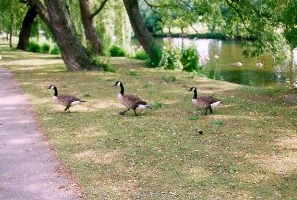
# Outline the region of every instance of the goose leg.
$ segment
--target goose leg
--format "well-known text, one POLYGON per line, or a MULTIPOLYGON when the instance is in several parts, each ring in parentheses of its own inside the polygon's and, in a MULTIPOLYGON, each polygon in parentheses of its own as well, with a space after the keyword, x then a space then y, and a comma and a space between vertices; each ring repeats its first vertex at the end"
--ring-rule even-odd
POLYGON ((67 107, 63 110, 66 111, 68 110, 69 114, 70 112, 69 107, 71 106, 65 106, 67 107))
POLYGON ((135 116, 137 116, 136 109, 133 109, 133 110, 135 114, 135 116))
POLYGON ((118 114, 122 115, 126 114, 124 113, 130 110, 130 108, 128 109, 123 111, 118 114))
POLYGON ((211 106, 209 109, 211 114, 213 113, 211 106))
POLYGON ((207 107, 205 110, 205 115, 207 115, 207 107))

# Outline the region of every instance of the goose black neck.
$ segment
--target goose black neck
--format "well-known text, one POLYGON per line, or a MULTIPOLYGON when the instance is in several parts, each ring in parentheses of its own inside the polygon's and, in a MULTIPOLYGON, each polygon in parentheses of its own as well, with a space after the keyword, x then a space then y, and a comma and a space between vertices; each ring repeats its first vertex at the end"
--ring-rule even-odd
POLYGON ((124 88, 123 84, 120 84, 120 88, 121 88, 120 92, 123 96, 124 94, 124 88))
POLYGON ((56 87, 54 87, 54 96, 58 96, 58 92, 56 87))
POLYGON ((194 94, 193 99, 197 99, 197 91, 198 90, 194 89, 194 94))

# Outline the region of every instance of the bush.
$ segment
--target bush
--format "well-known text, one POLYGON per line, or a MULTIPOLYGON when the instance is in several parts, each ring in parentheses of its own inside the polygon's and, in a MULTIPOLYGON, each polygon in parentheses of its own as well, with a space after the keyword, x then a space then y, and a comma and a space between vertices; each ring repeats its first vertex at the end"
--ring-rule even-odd
POLYGON ((149 58, 145 51, 143 50, 136 52, 135 59, 141 60, 145 60, 149 59, 149 58))
POLYGON ((163 64, 162 64, 164 69, 175 70, 182 69, 182 65, 180 61, 180 50, 171 46, 168 47, 166 51, 163 52, 163 64))
POLYGON ((60 50, 58 46, 54 45, 54 47, 50 49, 49 53, 53 55, 59 55, 60 54, 60 50))
POLYGON ((54 55, 58 55, 60 54, 60 50, 58 46, 56 44, 42 43, 35 40, 31 40, 29 44, 28 51, 32 52, 43 53, 49 53, 54 55))
POLYGON ((49 53, 50 47, 50 45, 46 43, 45 43, 43 44, 42 44, 41 48, 41 52, 44 53, 49 53))
POLYGON ((149 64, 150 67, 154 68, 157 67, 161 67, 159 66, 163 65, 164 61, 164 53, 160 46, 158 45, 154 45, 152 49, 152 55, 150 55, 149 64))
POLYGON ((113 46, 109 49, 109 52, 110 56, 115 57, 122 57, 126 55, 125 52, 121 47, 115 45, 113 46))
POLYGON ((40 52, 41 50, 40 51, 41 48, 38 43, 34 41, 30 41, 28 49, 28 51, 33 52, 40 52))
POLYGON ((116 70, 110 63, 108 59, 103 58, 99 56, 92 56, 91 59, 93 64, 95 64, 98 68, 99 69, 103 69, 105 71, 115 73, 116 71, 116 70))
POLYGON ((181 59, 180 59, 183 66, 183 70, 189 72, 198 71, 199 58, 198 53, 195 47, 189 47, 188 49, 182 50, 182 52, 181 59))

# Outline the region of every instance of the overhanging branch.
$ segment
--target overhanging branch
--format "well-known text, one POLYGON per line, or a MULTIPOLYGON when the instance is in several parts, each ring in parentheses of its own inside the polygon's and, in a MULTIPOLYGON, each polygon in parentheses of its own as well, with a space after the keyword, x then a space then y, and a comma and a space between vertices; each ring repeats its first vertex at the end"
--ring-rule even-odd
POLYGON ((108 0, 104 0, 101 4, 99 8, 98 9, 94 11, 94 13, 90 15, 90 18, 93 19, 104 7, 108 0))

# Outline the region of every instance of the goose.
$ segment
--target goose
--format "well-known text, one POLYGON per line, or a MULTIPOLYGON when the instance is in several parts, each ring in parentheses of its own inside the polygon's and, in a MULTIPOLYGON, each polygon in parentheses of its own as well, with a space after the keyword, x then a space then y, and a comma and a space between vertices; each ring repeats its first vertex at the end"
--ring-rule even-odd
POLYGON ((193 104, 197 106, 197 107, 204 108, 206 111, 205 110, 205 115, 207 115, 207 111, 209 109, 211 114, 213 113, 212 109, 213 107, 217 107, 221 102, 222 101, 211 96, 197 96, 197 89, 196 87, 192 87, 187 91, 193 91, 194 93, 194 95, 192 99, 193 104))
POLYGON ((47 88, 49 89, 53 89, 54 90, 53 101, 56 103, 60 104, 64 106, 66 106, 64 110, 65 111, 69 110, 67 111, 70 113, 69 107, 74 106, 82 102, 87 102, 85 101, 80 99, 75 96, 71 95, 58 95, 58 91, 56 86, 55 85, 51 85, 47 88))
POLYGON ((256 65, 257 67, 262 68, 264 66, 264 62, 257 62, 256 65))
POLYGON ((241 61, 233 63, 229 64, 231 65, 234 65, 239 67, 243 66, 243 62, 241 61))
POLYGON ((120 91, 117 96, 118 101, 128 109, 119 113, 120 115, 124 115, 125 113, 131 109, 134 111, 135 116, 137 116, 136 110, 137 108, 140 109, 149 108, 149 106, 146 102, 142 100, 138 97, 137 96, 132 94, 128 95, 125 95, 124 92, 124 87, 122 82, 121 81, 117 81, 114 86, 120 86, 120 91))

